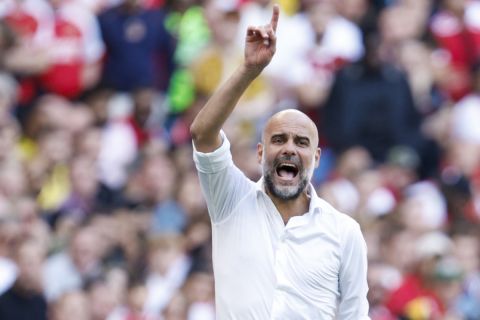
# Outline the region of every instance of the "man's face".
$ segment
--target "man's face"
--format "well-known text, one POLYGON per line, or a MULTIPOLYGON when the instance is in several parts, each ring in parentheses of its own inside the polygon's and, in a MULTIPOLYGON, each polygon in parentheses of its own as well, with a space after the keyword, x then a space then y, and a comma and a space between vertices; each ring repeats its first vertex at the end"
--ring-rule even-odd
POLYGON ((318 165, 320 154, 320 150, 318 147, 318 137, 316 128, 310 119, 302 113, 292 110, 287 110, 275 115, 268 123, 264 131, 263 144, 258 144, 258 158, 262 166, 266 190, 268 194, 281 200, 290 200, 295 199, 304 191, 312 176, 314 170, 318 165))

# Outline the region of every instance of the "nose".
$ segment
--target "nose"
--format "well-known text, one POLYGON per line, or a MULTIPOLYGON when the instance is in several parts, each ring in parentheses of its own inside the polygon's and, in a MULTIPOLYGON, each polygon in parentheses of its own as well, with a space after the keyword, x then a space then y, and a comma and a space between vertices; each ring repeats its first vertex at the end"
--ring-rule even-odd
POLYGON ((294 141, 291 139, 289 139, 283 146, 282 154, 291 156, 296 154, 296 147, 294 141))

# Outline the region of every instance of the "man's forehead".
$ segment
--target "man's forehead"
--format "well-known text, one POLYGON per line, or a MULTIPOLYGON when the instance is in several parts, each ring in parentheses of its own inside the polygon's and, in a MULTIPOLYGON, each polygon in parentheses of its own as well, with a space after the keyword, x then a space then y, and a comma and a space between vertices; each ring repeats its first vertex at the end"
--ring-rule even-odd
POLYGON ((269 136, 279 134, 292 134, 304 136, 308 136, 317 137, 317 129, 314 123, 308 116, 301 112, 293 109, 288 109, 275 114, 268 121, 264 131, 264 136, 269 136))

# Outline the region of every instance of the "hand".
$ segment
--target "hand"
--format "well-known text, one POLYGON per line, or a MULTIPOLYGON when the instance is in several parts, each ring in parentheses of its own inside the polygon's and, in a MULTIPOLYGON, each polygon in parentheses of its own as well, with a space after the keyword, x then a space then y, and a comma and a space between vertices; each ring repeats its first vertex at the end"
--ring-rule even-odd
POLYGON ((279 17, 279 8, 277 4, 274 4, 272 16, 270 23, 264 26, 255 27, 251 26, 247 29, 245 52, 245 63, 247 68, 255 70, 259 72, 269 64, 276 50, 276 36, 275 34, 279 17))

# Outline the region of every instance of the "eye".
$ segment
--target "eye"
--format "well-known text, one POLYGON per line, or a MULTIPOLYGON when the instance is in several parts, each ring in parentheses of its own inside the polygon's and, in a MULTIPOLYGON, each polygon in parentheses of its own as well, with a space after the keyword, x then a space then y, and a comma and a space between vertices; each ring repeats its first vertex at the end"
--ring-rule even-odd
POLYGON ((273 142, 271 143, 278 144, 283 142, 283 141, 282 137, 278 136, 273 136, 275 137, 272 137, 271 141, 273 142))
POLYGON ((309 145, 309 140, 306 138, 300 138, 299 140, 298 138, 297 144, 300 146, 304 147, 308 147, 310 144, 309 145))

